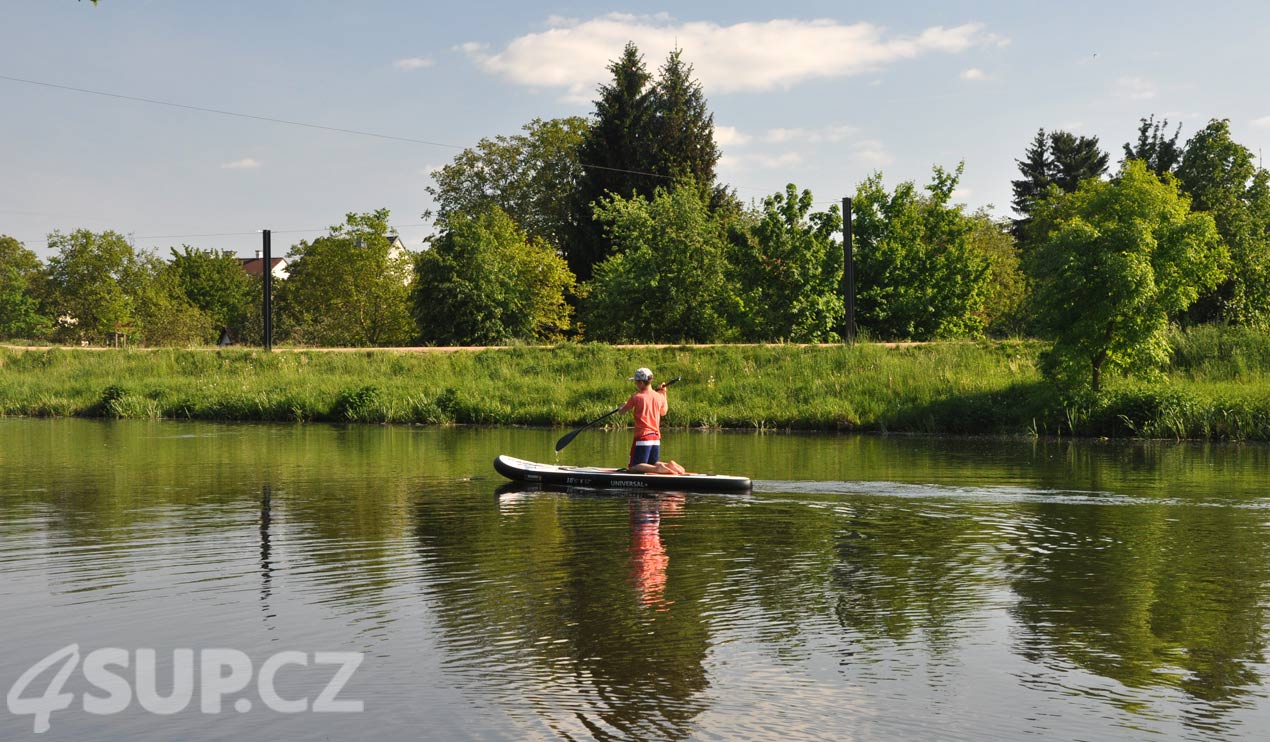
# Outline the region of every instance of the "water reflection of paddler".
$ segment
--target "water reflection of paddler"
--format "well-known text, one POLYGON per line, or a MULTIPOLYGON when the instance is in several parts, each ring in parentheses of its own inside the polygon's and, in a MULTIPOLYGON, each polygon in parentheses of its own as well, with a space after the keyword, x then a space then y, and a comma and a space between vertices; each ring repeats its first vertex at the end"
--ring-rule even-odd
POLYGON ((631 533, 631 579, 636 589, 640 603, 658 610, 668 610, 671 602, 666 599, 664 593, 666 587, 669 558, 660 539, 660 523, 663 510, 669 514, 678 512, 684 503, 683 495, 671 494, 660 497, 632 497, 629 502, 631 533))

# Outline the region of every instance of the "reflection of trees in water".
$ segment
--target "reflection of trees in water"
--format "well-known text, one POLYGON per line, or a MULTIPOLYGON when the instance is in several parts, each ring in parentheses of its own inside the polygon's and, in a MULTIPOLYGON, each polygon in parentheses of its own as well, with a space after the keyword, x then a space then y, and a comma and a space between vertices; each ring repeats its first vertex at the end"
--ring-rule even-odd
MULTIPOLYGON (((1025 506, 1013 547, 1016 557, 1012 587, 1020 599, 1012 612, 1024 629, 1016 650, 1029 661, 1046 664, 1060 659, 1132 688, 1173 687, 1204 703, 1184 710, 1185 721, 1200 728, 1222 727, 1221 717, 1231 710, 1255 703, 1253 696, 1262 681, 1254 665, 1265 662, 1265 601, 1270 580, 1270 550, 1255 512, 1232 507, 1213 508, 1142 501, 1129 504, 1037 504, 1025 506)), ((1129 710, 1142 710, 1125 701, 1112 699, 1129 710)))
POLYGON ((838 557, 832 577, 837 595, 835 614, 840 624, 867 640, 884 639, 903 644, 920 634, 935 655, 951 651, 957 639, 971 632, 962 619, 981 610, 989 590, 1000 581, 991 571, 995 556, 986 550, 998 537, 986 519, 974 518, 973 505, 959 505, 944 512, 936 504, 920 507, 859 503, 849 528, 836 533, 834 548, 838 557))
POLYGON ((710 642, 696 586, 676 584, 674 546, 655 536, 666 562, 638 564, 655 544, 648 528, 661 517, 657 500, 629 504, 625 498, 574 499, 550 496, 526 500, 515 516, 502 515, 497 508, 449 508, 444 501, 424 497, 417 503, 415 531, 435 614, 444 631, 438 640, 448 653, 447 671, 477 686, 484 694, 505 693, 512 697, 507 709, 529 708, 557 734, 577 734, 579 725, 595 737, 682 738, 691 733, 691 722, 706 706, 700 695, 709 684, 703 667, 710 642), (652 580, 642 584, 633 575, 652 580))

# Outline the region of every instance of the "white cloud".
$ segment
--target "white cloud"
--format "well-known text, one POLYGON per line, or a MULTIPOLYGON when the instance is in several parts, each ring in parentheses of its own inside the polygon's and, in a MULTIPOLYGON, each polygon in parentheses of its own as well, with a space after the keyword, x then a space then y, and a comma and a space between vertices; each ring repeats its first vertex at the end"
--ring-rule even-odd
POLYGON ((434 62, 431 58, 421 57, 410 57, 396 60, 393 64, 397 68, 405 70, 414 70, 426 68, 433 66, 434 62))
POLYGON ((1118 91, 1122 95, 1127 97, 1132 100, 1148 100, 1154 98, 1157 93, 1154 85, 1149 81, 1143 78, 1137 77, 1121 77, 1117 82, 1118 91))
POLYGON ((740 132, 737 128, 728 126, 714 126, 714 137, 715 141, 720 147, 733 146, 740 146, 748 143, 753 139, 750 135, 740 132))
POLYGON ((982 70, 978 68, 969 68, 964 70, 960 74, 960 78, 969 81, 983 81, 991 78, 982 70))
POLYGON ((1252 126, 1259 128, 1270 128, 1270 115, 1255 119, 1251 122, 1252 126))
POLYGON ((973 189, 965 187, 960 187, 953 190, 950 195, 954 202, 966 202, 972 197, 974 192, 973 189))
POLYGON ((795 141, 802 141, 812 143, 836 143, 844 140, 858 131, 855 127, 844 125, 838 125, 814 129, 794 128, 779 128, 769 130, 764 137, 767 142, 780 143, 795 141))
POLYGON ((664 14, 653 16, 610 14, 584 20, 552 18, 548 29, 520 36, 493 53, 487 44, 468 42, 457 47, 487 72, 528 87, 565 89, 568 100, 589 101, 597 85, 608 77, 607 66, 629 40, 634 42, 644 55, 646 64, 655 69, 675 45, 684 50, 685 59, 694 66, 694 74, 709 93, 783 89, 810 80, 872 73, 892 63, 933 53, 956 54, 975 47, 1008 43, 1001 37, 986 31, 981 23, 969 23, 953 27, 931 26, 915 36, 896 35, 870 23, 842 24, 836 21, 780 19, 723 26, 709 22, 676 22, 664 14))
POLYGON ((221 169, 235 170, 254 169, 259 168, 261 163, 255 159, 250 157, 246 157, 221 164, 221 169))
POLYGON ((875 140, 864 140, 853 145, 851 149, 851 159, 866 165, 879 166, 890 164, 894 159, 882 142, 875 140))

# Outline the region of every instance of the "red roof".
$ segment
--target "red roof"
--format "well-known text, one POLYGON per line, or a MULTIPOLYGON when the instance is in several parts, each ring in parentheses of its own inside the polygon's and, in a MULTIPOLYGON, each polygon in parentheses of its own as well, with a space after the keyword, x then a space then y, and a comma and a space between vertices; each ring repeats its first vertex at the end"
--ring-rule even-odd
MULTIPOLYGON (((238 258, 243 268, 249 275, 256 276, 263 276, 263 258, 238 258)), ((279 265, 285 264, 285 258, 271 258, 271 269, 276 270, 279 265)))

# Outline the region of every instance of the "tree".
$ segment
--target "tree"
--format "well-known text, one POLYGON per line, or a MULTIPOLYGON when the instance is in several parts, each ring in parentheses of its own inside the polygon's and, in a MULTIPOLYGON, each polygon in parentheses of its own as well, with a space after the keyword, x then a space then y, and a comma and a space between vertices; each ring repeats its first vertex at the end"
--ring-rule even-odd
POLYGON ((442 230, 451 213, 476 214, 493 205, 505 211, 530 238, 542 238, 557 249, 562 249, 572 230, 570 200, 579 187, 583 175, 579 160, 579 149, 590 128, 588 121, 581 117, 548 120, 535 119, 523 127, 523 134, 481 139, 475 148, 464 149, 452 162, 431 173, 436 185, 426 188, 436 203, 435 216, 442 230))
POLYGON ((811 212, 813 201, 810 190, 799 191, 794 184, 788 184, 784 192, 767 196, 752 222, 739 231, 736 263, 741 280, 741 291, 746 308, 743 333, 752 340, 786 340, 794 342, 828 342, 837 340, 844 313, 841 286, 843 263, 841 243, 834 238, 842 228, 841 211, 835 203, 827 212, 811 212))
POLYGON ((879 337, 922 340, 979 334, 983 329, 983 312, 990 266, 989 258, 969 246, 972 225, 960 208, 949 203, 963 170, 964 163, 951 174, 937 166, 923 196, 911 181, 899 184, 891 195, 884 189, 881 172, 872 175, 859 185, 853 205, 859 323, 879 337))
POLYGON ((1182 186, 1191 195, 1194 209, 1211 214, 1223 239, 1229 247, 1231 264, 1227 279, 1202 297, 1190 313, 1193 321, 1221 321, 1262 326, 1270 325, 1270 173, 1255 166, 1252 152, 1232 140, 1228 120, 1213 120, 1189 140, 1177 174, 1182 186))
POLYGON ((1098 137, 1077 136, 1064 131, 1055 131, 1050 134, 1050 143, 1054 169, 1052 175, 1053 183, 1064 192, 1073 193, 1083 181, 1093 178, 1099 178, 1106 173, 1109 160, 1108 155, 1100 149, 1098 137))
POLYGON ((113 231, 97 233, 81 229, 68 234, 56 232, 49 235, 48 246, 57 253, 48 260, 49 302, 50 315, 56 319, 59 335, 64 339, 87 339, 101 342, 111 339, 115 333, 128 333, 132 331, 134 301, 129 291, 138 285, 142 271, 140 260, 132 247, 122 235, 113 231))
POLYGON ((446 221, 445 231, 433 241, 432 246, 418 255, 415 262, 416 283, 411 302, 420 337, 424 343, 443 345, 489 345, 517 341, 546 342, 558 340, 569 328, 571 311, 565 297, 574 287, 574 278, 563 261, 541 237, 529 237, 506 213, 493 204, 474 214, 454 211, 446 221))
POLYGON ((37 288, 43 279, 43 267, 35 253, 27 249, 16 238, 0 235, 0 338, 16 338, 31 339, 43 337, 51 330, 51 321, 40 312, 37 288))
POLYGON ((1148 118, 1140 119, 1137 144, 1124 143, 1124 159, 1138 159, 1144 161, 1148 168, 1158 176, 1162 176, 1166 173, 1174 173, 1185 149, 1177 144, 1181 126, 1180 122, 1171 136, 1166 136, 1168 120, 1164 119, 1160 122, 1154 122, 1154 114, 1148 118))
POLYGON ((242 338, 258 310, 261 293, 260 281, 246 273, 238 260, 231 253, 200 250, 187 245, 180 251, 174 248, 170 250, 172 258, 168 271, 175 281, 176 290, 192 305, 205 314, 212 332, 217 336, 207 339, 216 340, 221 328, 228 329, 233 337, 242 338))
POLYGON ((1017 244, 1010 231, 1010 223, 996 220, 986 212, 979 212, 969 216, 971 228, 967 236, 967 248, 985 258, 989 266, 980 322, 988 334, 995 337, 1018 336, 1029 330, 1029 321, 1025 309, 1029 293, 1026 277, 1021 268, 1021 260, 1017 244))
POLYGON ((714 139, 713 115, 709 111, 700 83, 692 79, 692 66, 682 61, 682 50, 677 49, 672 51, 660 71, 652 94, 652 115, 650 138, 653 171, 677 183, 693 182, 707 194, 714 188, 715 170, 720 154, 714 139))
POLYGON ((1065 131, 1055 131, 1048 134, 1042 129, 1037 134, 1022 160, 1016 160, 1023 178, 1012 182, 1014 192, 1013 207, 1022 216, 1015 221, 1014 234, 1021 243, 1030 244, 1029 232, 1037 202, 1047 197, 1052 186, 1066 193, 1073 193, 1083 180, 1100 177, 1105 174, 1108 163, 1108 155, 1100 150, 1097 137, 1077 136, 1065 131))
POLYGON ((410 255, 391 242, 387 208, 372 212, 347 214, 344 224, 332 226, 328 234, 311 242, 303 241, 291 249, 285 293, 286 305, 294 323, 296 338, 305 343, 336 346, 389 346, 409 343, 413 329, 408 303, 412 279, 410 255))
POLYGON ((1189 200, 1179 192, 1175 179, 1159 180, 1141 160, 1126 160, 1118 176, 1110 182, 1090 178, 1073 194, 1055 197, 1052 229, 1025 262, 1036 284, 1038 318, 1054 339, 1054 346, 1043 355, 1042 366, 1047 376, 1066 389, 1086 387, 1099 392, 1104 371, 1112 369, 1144 374, 1168 359, 1168 317, 1186 308, 1205 290, 1221 280, 1224 249, 1211 216, 1191 212, 1189 200))
POLYGON ((1053 183, 1054 163, 1050 153, 1049 140, 1044 130, 1040 128, 1022 160, 1015 160, 1023 178, 1012 181, 1013 197, 1012 204, 1015 212, 1021 215, 1014 223, 1014 233, 1016 238, 1022 240, 1030 222, 1034 204, 1047 196, 1048 190, 1053 183))
MULTIPOLYGON (((193 303, 187 296, 179 273, 172 263, 167 263, 152 254, 139 255, 135 277, 128 289, 133 306, 134 327, 131 335, 139 343, 150 346, 185 346, 211 342, 217 339, 219 327, 211 316, 193 303)), ((243 273, 241 267, 235 265, 239 272, 243 273)))
POLYGON ((567 243, 565 252, 571 271, 582 281, 589 280, 594 266, 608 255, 609 249, 602 227, 594 221, 593 205, 612 194, 625 199, 635 195, 650 196, 662 180, 651 174, 655 166, 652 158, 651 127, 654 114, 653 93, 649 85, 651 78, 635 45, 628 42, 621 56, 608 66, 614 80, 600 88, 592 125, 579 150, 579 156, 584 173, 571 204, 575 233, 567 243))
POLYGON ((611 197, 597 206, 596 219, 606 225, 615 250, 597 266, 589 292, 578 308, 588 339, 613 342, 715 342, 735 337, 734 317, 741 311, 734 270, 727 258, 727 243, 723 225, 711 213, 694 183, 686 183, 677 188, 656 190, 652 199, 611 197))

